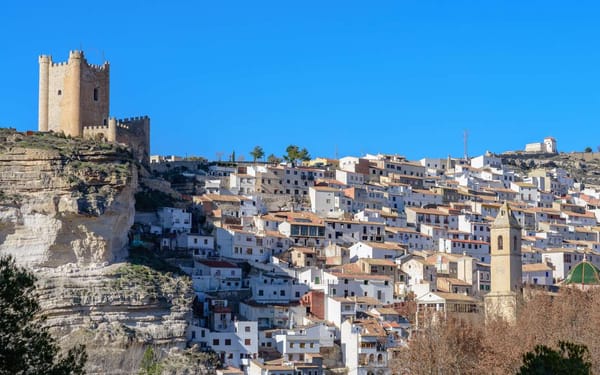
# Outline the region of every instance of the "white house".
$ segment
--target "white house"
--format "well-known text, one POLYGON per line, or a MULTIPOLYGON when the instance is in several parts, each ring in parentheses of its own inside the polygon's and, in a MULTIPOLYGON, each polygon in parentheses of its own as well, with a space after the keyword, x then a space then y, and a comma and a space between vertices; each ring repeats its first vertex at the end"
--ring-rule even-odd
POLYGON ((219 255, 226 258, 238 260, 245 260, 251 263, 260 262, 266 262, 272 254, 270 249, 265 246, 264 238, 250 231, 218 228, 216 228, 216 246, 219 255))
POLYGON ((240 302, 239 309, 240 315, 250 321, 257 321, 259 329, 288 328, 295 326, 302 325, 306 316, 306 307, 297 302, 285 303, 258 303, 252 300, 240 302))
POLYGON ((452 254, 466 254, 479 260, 486 263, 490 263, 490 250, 489 243, 485 241, 475 240, 467 240, 451 238, 439 239, 439 251, 442 252, 452 254))
POLYGON ((420 327, 424 323, 426 319, 432 317, 432 314, 442 314, 446 317, 451 314, 461 315, 464 314, 474 314, 479 311, 481 303, 475 298, 462 294, 439 292, 430 292, 417 297, 417 316, 417 327, 420 327))
POLYGON ((364 242, 360 241, 353 245, 349 249, 349 255, 352 262, 362 258, 387 259, 394 259, 406 253, 406 247, 398 243, 388 242, 364 242))
POLYGON ((343 268, 339 270, 323 271, 323 280, 326 285, 325 294, 330 296, 353 297, 372 297, 385 304, 391 304, 394 300, 394 280, 391 276, 363 273, 358 271, 350 273, 343 268))
POLYGON ((238 291, 247 287, 242 280, 242 269, 235 264, 226 261, 214 260, 200 260, 195 263, 192 278, 193 286, 195 291, 210 292, 233 291, 238 291))
POLYGON ((284 360, 291 361, 305 361, 305 354, 319 354, 321 346, 320 339, 320 334, 319 330, 309 330, 302 327, 292 329, 282 330, 278 333, 274 334, 275 338, 277 351, 283 355, 284 360))
POLYGON ((229 177, 229 188, 232 193, 246 196, 255 194, 256 177, 250 174, 232 173, 229 177))
POLYGON ((401 263, 401 270, 407 275, 406 282, 408 290, 413 292, 417 296, 436 289, 437 281, 437 270, 435 265, 430 264, 422 258, 412 257, 411 258, 401 263))
POLYGON ((554 284, 553 279, 553 270, 548 264, 544 263, 533 263, 531 264, 523 264, 522 269, 522 278, 523 284, 529 285, 540 286, 550 286, 554 284))
POLYGON ((384 239, 385 231, 385 227, 384 223, 331 219, 325 219, 325 235, 326 239, 334 243, 342 245, 349 245, 354 244, 359 241, 365 241, 382 242, 384 239))
POLYGON ((374 374, 383 375, 390 375, 392 370, 388 363, 388 349, 390 341, 387 333, 380 323, 373 319, 353 321, 348 320, 344 321, 341 328, 341 340, 344 344, 343 347, 343 358, 348 370, 348 375, 370 375, 374 374))
POLYGON ((221 332, 217 332, 213 331, 208 333, 206 338, 207 343, 220 357, 223 363, 234 367, 243 368, 249 366, 251 359, 255 359, 258 354, 258 331, 257 322, 253 321, 234 321, 232 330, 221 332))
POLYGON ((491 167, 498 168, 502 168, 501 158, 497 157, 489 152, 487 152, 483 155, 478 156, 470 159, 470 163, 472 167, 477 168, 491 167))
MULTIPOLYGON (((359 312, 365 313, 374 308, 380 308, 384 305, 378 300, 371 297, 362 297, 358 296, 352 297, 325 296, 325 313, 327 321, 333 323, 335 327, 339 330, 342 324, 345 320, 354 320, 359 312)), ((336 332, 337 337, 335 338, 339 339, 339 331, 336 332)))
POLYGON ((335 179, 347 185, 355 185, 362 186, 365 182, 365 178, 364 174, 350 171, 337 169, 335 172, 335 179))
POLYGON ((191 230, 192 224, 192 220, 191 214, 182 209, 170 207, 161 207, 158 211, 159 221, 160 219, 160 224, 164 230, 172 233, 177 232, 182 232, 189 233, 191 230))
POLYGON ((340 189, 326 186, 311 186, 309 189, 309 196, 311 204, 311 211, 322 217, 340 216, 343 211, 342 202, 343 204, 342 196, 342 192, 340 189))
POLYGON ((294 301, 298 301, 310 288, 306 285, 301 283, 295 278, 283 273, 267 272, 261 272, 260 274, 250 277, 250 282, 253 299, 258 303, 267 304, 265 303, 282 304, 286 304, 294 301))

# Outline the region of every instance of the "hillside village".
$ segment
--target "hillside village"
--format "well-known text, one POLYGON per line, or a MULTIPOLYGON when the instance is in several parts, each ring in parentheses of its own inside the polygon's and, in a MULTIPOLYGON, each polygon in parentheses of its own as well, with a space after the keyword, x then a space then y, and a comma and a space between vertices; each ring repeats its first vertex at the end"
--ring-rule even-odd
MULTIPOLYGON (((525 145, 524 150, 459 158, 425 158, 415 161, 399 155, 384 154, 311 159, 307 150, 290 144, 282 160, 271 154, 267 159, 259 145, 250 154, 254 160, 248 163, 232 155, 228 162, 150 154, 150 117, 142 116, 117 120, 109 114, 109 64, 89 65, 82 51, 71 51, 67 62, 54 63, 51 56, 40 56, 39 132, 18 133, 13 129, 3 131, 2 195, 5 210, 2 249, 30 266, 51 268, 52 277, 72 277, 67 286, 49 288, 54 294, 46 299, 61 330, 67 317, 88 331, 98 331, 99 324, 113 336, 117 325, 130 335, 121 349, 126 352, 135 327, 145 341, 215 353, 220 361, 219 375, 319 375, 330 373, 357 375, 390 375, 399 373, 394 361, 426 321, 437 316, 449 316, 515 319, 518 299, 524 286, 551 292, 564 287, 587 289, 600 284, 600 188, 594 185, 600 172, 598 153, 561 154, 553 137, 525 145), (115 275, 100 277, 101 269, 122 261, 128 245, 130 258, 152 254, 169 263, 167 269, 189 274, 188 282, 172 279, 173 292, 157 293, 153 273, 137 264, 123 265, 115 275), (103 280, 106 290, 89 284, 88 272, 95 272, 96 282, 103 280), (130 290, 109 290, 115 278, 130 290), (142 282, 121 278, 142 273, 142 282), (99 313, 93 319, 83 306, 99 313), (185 292, 190 280, 194 292, 185 292)), ((98 362, 94 371, 106 371, 104 362, 98 362)))
POLYGON ((527 145, 523 151, 497 155, 490 153, 471 158, 423 159, 414 162, 398 155, 371 155, 283 162, 210 162, 200 159, 151 156, 150 168, 155 175, 169 176, 183 200, 177 205, 135 215, 140 234, 158 236, 162 252, 189 253, 194 261, 180 265, 192 278, 195 293, 194 316, 187 333, 190 344, 216 352, 231 374, 321 375, 325 370, 344 369, 349 374, 380 375, 392 373, 390 366, 397 351, 404 347, 422 318, 434 312, 467 316, 489 309, 483 298, 511 277, 520 279, 506 289, 517 293, 524 285, 552 291, 565 286, 588 287, 599 280, 581 279, 569 274, 580 263, 600 268, 600 190, 586 186, 561 167, 534 168, 523 174, 515 165, 514 158, 558 156, 555 138, 548 137, 543 142, 527 145), (494 276, 494 252, 502 251, 502 219, 515 240, 506 245, 516 260, 494 276))

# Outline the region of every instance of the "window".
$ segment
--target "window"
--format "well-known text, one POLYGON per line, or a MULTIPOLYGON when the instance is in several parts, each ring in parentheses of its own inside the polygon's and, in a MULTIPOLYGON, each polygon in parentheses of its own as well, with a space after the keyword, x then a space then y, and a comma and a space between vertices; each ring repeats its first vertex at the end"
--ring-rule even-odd
POLYGON ((502 236, 498 236, 497 239, 497 249, 499 250, 503 250, 503 238, 502 236))
POLYGON ((213 339, 212 345, 217 346, 219 345, 219 339, 213 339))
POLYGON ((98 88, 94 88, 93 95, 93 99, 94 101, 98 101, 98 88))
POLYGON ((245 339, 244 344, 247 346, 251 345, 251 339, 247 339, 249 338, 245 339))
POLYGON ((244 332, 250 332, 251 331, 251 327, 249 326, 245 326, 244 330, 246 331, 244 332))
POLYGON ((225 339, 225 344, 226 346, 230 346, 231 344, 231 339, 225 339))
POLYGON ((57 95, 60 95, 58 96, 62 95, 62 90, 58 90, 57 95))

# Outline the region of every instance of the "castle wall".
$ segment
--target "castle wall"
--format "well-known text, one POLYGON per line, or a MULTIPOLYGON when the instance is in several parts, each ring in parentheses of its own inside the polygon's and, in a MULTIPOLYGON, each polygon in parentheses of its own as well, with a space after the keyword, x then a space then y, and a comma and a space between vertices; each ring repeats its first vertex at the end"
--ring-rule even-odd
POLYGON ((135 158, 139 161, 147 164, 149 163, 150 147, 150 120, 148 116, 121 119, 117 121, 116 136, 116 142, 127 144, 131 149, 135 158))

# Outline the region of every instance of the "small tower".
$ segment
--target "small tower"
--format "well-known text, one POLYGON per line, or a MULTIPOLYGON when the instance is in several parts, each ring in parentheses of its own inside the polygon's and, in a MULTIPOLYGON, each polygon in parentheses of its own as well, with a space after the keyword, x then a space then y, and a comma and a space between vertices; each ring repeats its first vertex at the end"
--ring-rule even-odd
POLYGON ((517 300, 521 294, 522 280, 521 237, 521 228, 506 201, 501 207, 497 216, 491 227, 491 290, 485 297, 485 309, 486 319, 495 318, 501 318, 511 322, 515 322, 517 311, 517 300))
POLYGON ((549 153, 557 153, 556 141, 555 138, 551 137, 546 137, 543 142, 544 146, 544 152, 549 153))

